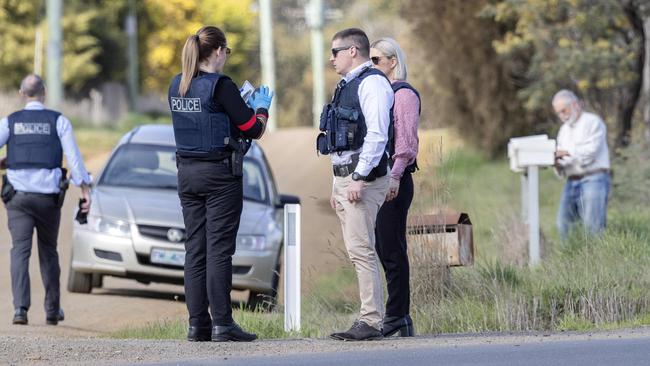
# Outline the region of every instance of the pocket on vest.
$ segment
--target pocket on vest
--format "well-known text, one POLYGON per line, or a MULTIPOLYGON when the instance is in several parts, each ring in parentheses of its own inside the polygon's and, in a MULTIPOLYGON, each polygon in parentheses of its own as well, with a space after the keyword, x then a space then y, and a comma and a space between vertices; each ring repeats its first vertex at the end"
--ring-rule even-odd
POLYGON ((202 145, 202 139, 203 135, 197 121, 187 118, 180 118, 179 117, 180 121, 174 125, 176 143, 178 148, 192 150, 199 149, 202 145))
POLYGON ((212 141, 211 144, 211 148, 225 148, 225 138, 230 136, 230 125, 228 120, 220 116, 213 116, 210 116, 211 134, 212 141))

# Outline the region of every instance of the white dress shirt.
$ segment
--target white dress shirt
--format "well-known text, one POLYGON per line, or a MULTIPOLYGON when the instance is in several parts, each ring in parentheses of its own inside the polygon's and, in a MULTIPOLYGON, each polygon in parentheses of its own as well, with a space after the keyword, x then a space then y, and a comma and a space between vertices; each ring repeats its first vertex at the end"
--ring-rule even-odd
MULTIPOLYGON (((16 191, 42 193, 48 194, 60 192, 59 185, 62 173, 60 168, 53 169, 7 169, 7 178, 16 191)), ((67 161, 71 176, 71 182, 76 185, 87 184, 91 184, 91 178, 86 170, 74 137, 70 121, 61 114, 56 121, 57 133, 61 142, 62 149, 67 161)), ((8 141, 10 134, 8 123, 8 118, 5 117, 0 120, 0 147, 4 146, 8 141)), ((26 104, 25 110, 42 110, 45 108, 43 104, 37 101, 33 101, 26 104)))
POLYGON ((582 112, 579 118, 572 123, 566 122, 562 125, 557 137, 557 150, 566 150, 570 155, 559 160, 560 172, 563 176, 581 175, 593 172, 602 169, 609 169, 610 165, 609 154, 607 142, 607 131, 606 126, 600 117, 592 113, 582 112))
MULTIPOLYGON (((386 150, 386 145, 388 141, 388 132, 390 121, 390 113, 394 100, 394 93, 388 80, 380 75, 369 75, 360 84, 358 90, 360 104, 367 128, 367 132, 362 147, 355 151, 345 151, 340 154, 336 153, 330 153, 333 165, 350 164, 352 155, 359 153, 359 163, 354 171, 363 176, 367 176, 373 168, 377 166, 386 150)), ((365 67, 369 67, 373 64, 369 61, 358 66, 343 77, 346 82, 351 82, 365 67)))

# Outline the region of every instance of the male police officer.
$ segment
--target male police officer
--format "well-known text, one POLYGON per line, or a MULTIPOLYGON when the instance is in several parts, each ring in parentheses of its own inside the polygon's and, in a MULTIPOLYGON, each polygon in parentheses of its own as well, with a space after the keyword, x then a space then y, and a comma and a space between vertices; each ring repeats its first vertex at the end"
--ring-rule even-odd
POLYGON ((29 75, 21 81, 20 94, 27 102, 25 108, 0 120, 0 147, 7 144, 7 158, 1 162, 8 169, 3 181, 2 197, 6 204, 9 229, 12 237, 11 266, 13 301, 15 312, 13 324, 28 324, 27 313, 30 306, 29 258, 31 253, 33 230, 37 230, 40 270, 45 289, 46 324, 55 325, 64 319, 64 314, 60 306, 60 269, 57 250, 57 241, 60 219, 62 196, 61 188, 65 183, 65 176, 61 169, 63 153, 71 170, 73 184, 81 186, 82 196, 85 200, 81 208, 82 213, 90 209, 89 185, 91 180, 84 166, 74 138, 70 121, 59 113, 44 108, 45 85, 38 75, 29 75))
POLYGON ((381 338, 382 319, 384 315, 383 291, 375 245, 374 229, 377 214, 386 196, 389 184, 386 148, 394 95, 389 81, 379 70, 372 68, 369 56, 369 40, 361 29, 346 29, 333 36, 331 61, 335 70, 342 78, 335 91, 332 102, 325 106, 321 119, 321 131, 317 143, 320 153, 331 154, 334 177, 333 189, 330 203, 340 219, 346 248, 357 273, 360 293, 361 306, 359 318, 348 331, 331 335, 333 339, 348 340, 365 340, 381 338))

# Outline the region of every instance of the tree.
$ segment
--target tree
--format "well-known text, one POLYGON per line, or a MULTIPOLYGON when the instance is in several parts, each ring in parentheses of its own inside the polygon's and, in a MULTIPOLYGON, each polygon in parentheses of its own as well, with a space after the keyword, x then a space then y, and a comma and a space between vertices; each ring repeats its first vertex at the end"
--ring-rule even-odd
POLYGON ((487 4, 487 0, 465 0, 461 2, 451 2, 444 0, 408 0, 402 10, 412 25, 414 42, 418 42, 429 64, 429 68, 414 77, 423 82, 422 94, 427 97, 434 106, 425 117, 436 121, 437 125, 456 126, 461 134, 469 141, 474 143, 481 149, 493 154, 502 151, 509 137, 531 131, 536 113, 526 113, 517 95, 521 81, 513 78, 524 65, 515 60, 508 60, 498 55, 491 43, 504 35, 505 27, 485 17, 478 16, 487 4))
POLYGON ((256 19, 255 15, 251 10, 251 0, 145 0, 144 5, 143 23, 140 31, 147 34, 142 53, 144 60, 144 89, 161 94, 166 93, 171 78, 180 71, 182 48, 188 36, 195 33, 204 25, 214 25, 225 31, 229 47, 234 50, 227 63, 227 74, 237 82, 255 75, 255 67, 258 63, 257 56, 257 33, 255 29, 256 19))
POLYGON ((550 99, 559 88, 570 88, 583 95, 588 104, 607 119, 616 119, 615 147, 626 146, 630 143, 633 114, 640 93, 643 62, 642 41, 643 25, 632 1, 558 0, 554 1, 538 0, 503 0, 487 6, 481 14, 506 27, 508 31, 493 43, 495 50, 507 60, 522 65, 515 72, 514 79, 521 81, 519 95, 528 111, 547 111, 550 99))
MULTIPOLYGON (((0 80, 0 89, 15 90, 24 76, 29 73, 34 72, 34 58, 36 52, 41 52, 44 56, 43 72, 46 68, 47 58, 46 49, 47 41, 45 11, 45 5, 43 0, 30 1, 8 0, 0 0, 0 72, 3 76, 0 80), (36 49, 35 44, 36 33, 39 29, 43 35, 43 49, 36 49)), ((99 74, 100 68, 94 59, 100 54, 99 39, 90 32, 92 22, 101 15, 98 11, 93 10, 72 1, 65 4, 62 22, 64 39, 63 38, 64 67, 62 77, 65 87, 73 93, 79 92, 86 84, 88 80, 99 74)))

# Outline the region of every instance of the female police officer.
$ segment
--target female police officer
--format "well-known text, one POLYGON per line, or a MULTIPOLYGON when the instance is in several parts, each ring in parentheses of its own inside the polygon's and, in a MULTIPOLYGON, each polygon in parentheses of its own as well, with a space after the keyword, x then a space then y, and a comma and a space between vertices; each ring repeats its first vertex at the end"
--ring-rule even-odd
POLYGON ((243 142, 245 138, 259 139, 264 133, 273 94, 264 86, 248 100, 252 110, 241 97, 236 84, 229 78, 221 73, 230 50, 223 32, 215 26, 205 26, 195 34, 188 37, 182 52, 182 73, 174 77, 169 88, 169 100, 177 149, 178 187, 186 231, 185 286, 186 303, 189 313, 188 341, 252 341, 258 336, 245 332, 232 319, 230 295, 232 284, 232 257, 236 248, 236 238, 243 206, 243 189, 241 171, 242 156, 246 149, 243 142))

